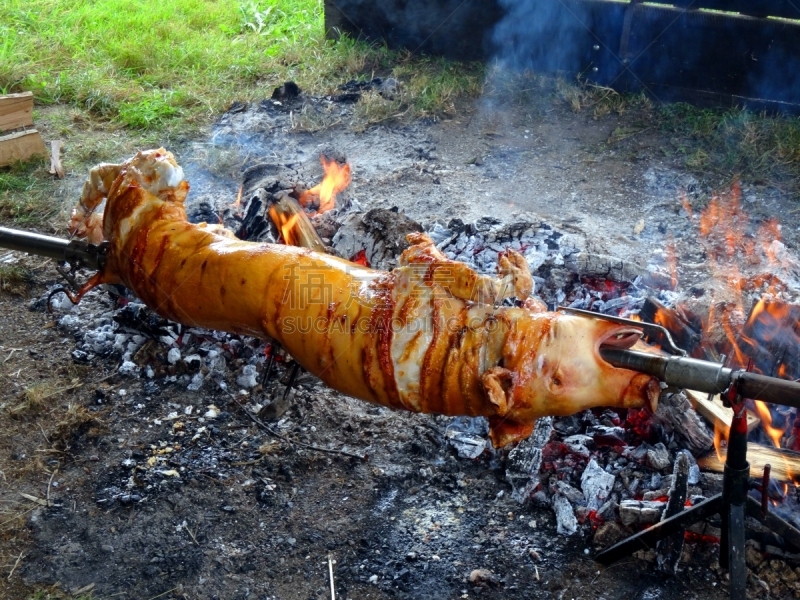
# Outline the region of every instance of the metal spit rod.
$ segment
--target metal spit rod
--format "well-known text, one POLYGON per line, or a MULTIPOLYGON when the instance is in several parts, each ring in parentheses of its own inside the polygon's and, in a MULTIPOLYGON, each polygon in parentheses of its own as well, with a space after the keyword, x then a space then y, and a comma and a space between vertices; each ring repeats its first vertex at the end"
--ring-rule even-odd
POLYGON ((600 348, 600 354, 603 360, 616 367, 637 371, 651 375, 670 385, 682 388, 717 394, 723 393, 733 385, 742 397, 761 400, 772 403, 800 408, 800 383, 748 372, 742 369, 730 369, 716 363, 680 356, 660 356, 638 351, 609 348, 600 348))
POLYGON ((102 268, 104 261, 104 245, 98 246, 77 240, 66 240, 54 237, 4 227, 0 227, 0 247, 55 259, 55 260, 67 262, 77 266, 98 269, 102 268))

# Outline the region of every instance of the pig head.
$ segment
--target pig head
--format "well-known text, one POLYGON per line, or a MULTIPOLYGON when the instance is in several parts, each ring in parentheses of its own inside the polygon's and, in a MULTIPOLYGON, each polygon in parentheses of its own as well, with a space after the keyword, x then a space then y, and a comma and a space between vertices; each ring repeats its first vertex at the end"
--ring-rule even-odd
POLYGON ((655 412, 660 391, 659 381, 648 375, 614 367, 602 360, 599 353, 600 346, 629 348, 640 338, 641 330, 604 321, 559 313, 536 313, 523 308, 515 310, 503 349, 503 357, 499 364, 482 374, 484 390, 490 402, 496 406, 496 414, 490 417, 490 437, 495 448, 529 437, 537 417, 548 415, 560 416, 573 414, 594 407, 637 408, 647 406, 655 412))

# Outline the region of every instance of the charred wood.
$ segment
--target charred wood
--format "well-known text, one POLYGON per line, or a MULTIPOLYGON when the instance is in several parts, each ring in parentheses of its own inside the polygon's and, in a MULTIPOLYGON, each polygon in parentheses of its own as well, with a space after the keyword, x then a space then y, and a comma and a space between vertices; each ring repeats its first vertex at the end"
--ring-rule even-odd
POLYGON ((645 321, 662 325, 670 332, 677 346, 684 350, 692 356, 702 340, 702 324, 694 318, 683 311, 669 308, 653 297, 649 297, 645 302, 640 312, 640 317, 645 321))
POLYGON ((396 210, 376 208, 364 213, 352 213, 346 216, 332 241, 333 247, 337 255, 346 259, 352 259, 362 253, 369 267, 389 270, 395 267, 399 256, 408 246, 406 234, 423 231, 421 225, 396 210))
POLYGON ((533 434, 528 438, 522 441, 509 452, 506 464, 506 479, 513 488, 512 497, 519 502, 522 503, 529 499, 540 483, 539 473, 543 456, 542 452, 545 445, 549 442, 554 431, 552 416, 537 419, 533 434))
POLYGON ((624 500, 620 503, 619 512, 621 521, 623 525, 632 526, 650 525, 658 522, 661 518, 666 506, 666 502, 662 501, 652 501, 624 500))
POLYGON ((686 394, 682 392, 671 393, 667 391, 663 393, 653 420, 661 424, 668 432, 672 432, 693 455, 699 455, 710 449, 713 444, 713 434, 707 427, 692 407, 692 404, 686 394))

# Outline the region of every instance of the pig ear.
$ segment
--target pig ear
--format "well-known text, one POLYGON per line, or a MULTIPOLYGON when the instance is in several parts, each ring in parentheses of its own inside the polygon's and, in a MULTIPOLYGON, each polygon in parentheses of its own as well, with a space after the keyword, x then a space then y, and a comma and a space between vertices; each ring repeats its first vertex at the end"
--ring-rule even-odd
POLYGON ((495 414, 499 416, 505 416, 511 407, 512 401, 511 394, 514 383, 514 374, 507 369, 500 367, 493 367, 485 372, 481 377, 484 391, 491 404, 496 405, 495 414))
POLYGON ((502 417, 493 416, 489 418, 489 434, 492 444, 495 448, 501 448, 512 442, 517 442, 527 438, 532 434, 534 426, 534 422, 526 423, 522 423, 506 420, 502 417))

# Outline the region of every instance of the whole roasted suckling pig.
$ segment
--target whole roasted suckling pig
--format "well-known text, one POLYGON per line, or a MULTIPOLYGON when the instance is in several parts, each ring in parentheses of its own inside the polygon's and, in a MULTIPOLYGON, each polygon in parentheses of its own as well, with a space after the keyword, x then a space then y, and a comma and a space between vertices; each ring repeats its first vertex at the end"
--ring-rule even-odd
POLYGON ((142 152, 121 165, 100 165, 91 172, 70 223, 72 232, 96 242, 105 239, 110 244, 105 265, 77 294, 76 300, 99 283, 115 283, 127 286, 158 314, 181 323, 276 340, 307 370, 341 393, 385 406, 419 412, 488 417, 492 443, 497 447, 528 437, 538 416, 571 414, 592 407, 656 407, 659 383, 648 375, 612 367, 598 356, 600 345, 628 348, 639 339, 639 330, 598 320, 545 311, 541 303, 531 299, 532 279, 522 255, 510 250, 499 256, 498 279, 478 274, 462 263, 448 260, 425 234, 414 234, 393 272, 375 271, 338 258, 292 246, 240 241, 220 225, 190 224, 183 206, 189 187, 171 153, 161 149, 142 152), (517 297, 519 307, 498 306, 505 297, 517 297))

